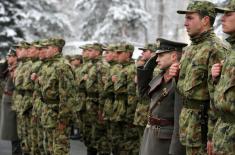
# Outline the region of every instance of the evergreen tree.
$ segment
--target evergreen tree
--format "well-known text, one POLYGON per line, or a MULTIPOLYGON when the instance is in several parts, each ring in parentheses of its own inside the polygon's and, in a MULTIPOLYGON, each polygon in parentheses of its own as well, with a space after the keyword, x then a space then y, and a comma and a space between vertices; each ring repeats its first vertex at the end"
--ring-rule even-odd
POLYGON ((19 13, 22 9, 22 6, 20 5, 18 0, 2 0, 0 3, 0 49, 1 55, 4 55, 7 51, 11 45, 23 39, 24 37, 24 35, 20 28, 17 24, 17 21, 20 21, 22 18, 19 13))

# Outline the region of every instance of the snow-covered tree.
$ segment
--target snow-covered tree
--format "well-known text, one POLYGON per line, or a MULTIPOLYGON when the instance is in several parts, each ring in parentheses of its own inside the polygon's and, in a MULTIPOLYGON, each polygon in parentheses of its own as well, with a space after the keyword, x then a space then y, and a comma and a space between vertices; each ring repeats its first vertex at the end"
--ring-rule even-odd
POLYGON ((33 1, 25 0, 21 0, 21 5, 23 6, 23 10, 20 15, 24 17, 22 21, 18 23, 26 34, 26 39, 30 41, 33 40, 45 38, 54 36, 59 37, 70 37, 73 35, 72 30, 72 28, 70 24, 70 21, 67 16, 63 12, 63 10, 60 10, 56 7, 60 4, 59 1, 49 0, 41 0, 33 1))
POLYGON ((9 0, 5 1, 3 0, 1 1, 0 2, 0 49, 1 55, 6 53, 9 48, 12 44, 17 42, 23 39, 24 36, 23 33, 20 28, 19 25, 16 24, 16 20, 17 21, 21 20, 22 17, 17 13, 22 10, 22 6, 20 5, 18 0, 9 0))
POLYGON ((123 40, 135 42, 140 41, 144 42, 145 38, 145 30, 150 20, 151 15, 145 11, 138 1, 126 0, 92 0, 88 1, 84 0, 79 0, 76 4, 78 10, 82 12, 83 11, 87 11, 84 18, 84 22, 82 23, 80 28, 81 32, 81 39, 86 40, 96 40, 102 42, 118 42, 123 40))

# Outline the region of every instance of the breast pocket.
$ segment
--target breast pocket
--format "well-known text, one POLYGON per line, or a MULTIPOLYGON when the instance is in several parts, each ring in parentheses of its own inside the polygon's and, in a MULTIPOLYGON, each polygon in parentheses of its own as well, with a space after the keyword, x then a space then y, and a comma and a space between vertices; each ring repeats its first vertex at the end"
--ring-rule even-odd
POLYGON ((207 65, 203 64, 199 64, 193 61, 191 65, 187 70, 186 76, 188 77, 185 80, 185 91, 188 97, 190 98, 202 100, 209 98, 209 95, 207 87, 207 79, 208 75, 207 65))

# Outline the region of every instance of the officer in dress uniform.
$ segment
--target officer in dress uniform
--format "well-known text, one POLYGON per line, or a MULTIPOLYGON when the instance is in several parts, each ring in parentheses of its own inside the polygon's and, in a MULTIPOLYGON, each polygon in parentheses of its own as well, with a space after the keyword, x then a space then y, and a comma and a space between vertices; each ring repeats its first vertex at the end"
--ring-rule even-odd
POLYGON ((179 61, 180 60, 182 48, 188 44, 183 43, 175 42, 167 40, 161 38, 157 38, 157 50, 156 55, 149 59, 149 61, 144 65, 146 66, 137 68, 138 87, 140 96, 145 97, 149 97, 151 101, 150 102, 148 121, 148 123, 145 129, 140 149, 140 155, 166 155, 170 154, 179 155, 184 155, 185 151, 183 147, 179 142, 179 139, 177 135, 178 131, 178 118, 180 111, 181 107, 181 103, 177 93, 175 91, 175 80, 169 74, 169 68, 171 64, 179 61), (157 64, 160 69, 163 70, 160 74, 153 78, 153 71, 156 65, 157 64))

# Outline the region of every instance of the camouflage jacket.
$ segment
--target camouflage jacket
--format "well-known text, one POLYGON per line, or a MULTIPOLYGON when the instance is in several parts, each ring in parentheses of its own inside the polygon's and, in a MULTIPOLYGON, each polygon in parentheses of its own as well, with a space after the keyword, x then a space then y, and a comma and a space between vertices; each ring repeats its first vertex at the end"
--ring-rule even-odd
POLYGON ((228 37, 228 42, 230 42, 232 46, 232 50, 226 58, 223 64, 223 65, 220 78, 218 83, 215 88, 214 101, 216 113, 220 116, 223 121, 227 122, 231 122, 235 123, 234 119, 235 115, 235 66, 235 39, 234 37, 230 37, 229 39, 228 37))
POLYGON ((183 107, 180 118, 179 122, 180 128, 180 139, 182 144, 188 146, 186 145, 197 147, 201 146, 202 142, 201 137, 201 122, 199 114, 200 110, 200 104, 209 104, 210 97, 213 98, 213 94, 214 90, 212 78, 211 73, 211 69, 212 65, 219 62, 224 59, 224 47, 221 41, 216 36, 213 31, 214 30, 209 30, 198 37, 191 39, 192 41, 191 45, 186 48, 180 62, 180 70, 178 82, 177 87, 179 92, 185 100, 188 100, 186 108, 186 102, 183 103, 183 107), (201 101, 199 105, 198 102, 192 102, 195 101, 201 101))
POLYGON ((39 88, 40 94, 41 92, 42 101, 45 103, 43 109, 41 120, 42 123, 45 128, 52 128, 57 127, 59 121, 60 122, 67 124, 70 122, 72 117, 73 119, 74 113, 73 108, 78 101, 77 101, 75 81, 74 74, 71 67, 64 58, 63 58, 59 55, 58 55, 47 61, 38 79, 39 88))

